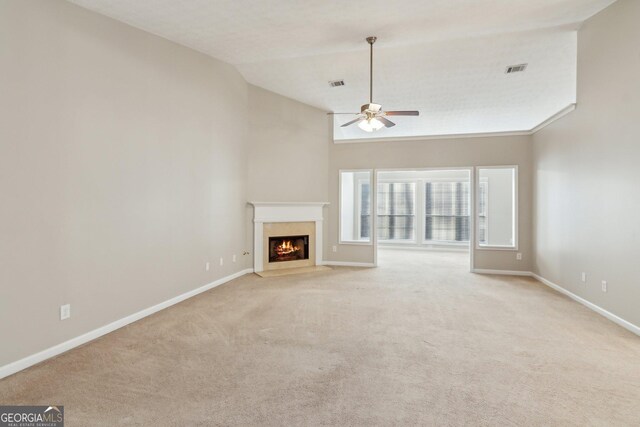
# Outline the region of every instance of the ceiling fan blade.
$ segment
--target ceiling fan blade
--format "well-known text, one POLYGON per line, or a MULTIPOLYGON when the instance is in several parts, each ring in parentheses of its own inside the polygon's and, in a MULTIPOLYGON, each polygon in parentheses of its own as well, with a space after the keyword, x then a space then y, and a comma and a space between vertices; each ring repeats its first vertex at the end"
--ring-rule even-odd
POLYGON ((392 122, 384 117, 381 116, 375 117, 380 121, 388 128, 395 126, 396 124, 392 122))
POLYGON ((327 115, 357 115, 361 113, 356 113, 338 112, 328 112, 327 115))
POLYGON ((359 117, 342 125, 340 126, 342 127, 346 127, 357 122, 364 120, 363 118, 359 117))
POLYGON ((419 115, 419 111, 387 111, 383 113, 388 116, 417 116, 419 115))

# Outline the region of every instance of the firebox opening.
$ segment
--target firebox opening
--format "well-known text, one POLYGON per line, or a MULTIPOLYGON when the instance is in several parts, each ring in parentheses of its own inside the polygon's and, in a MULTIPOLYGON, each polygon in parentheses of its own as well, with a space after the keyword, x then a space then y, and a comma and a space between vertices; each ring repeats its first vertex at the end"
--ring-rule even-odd
POLYGON ((269 237, 269 263, 276 262, 302 260, 309 259, 309 235, 302 235, 300 236, 285 236, 269 237))

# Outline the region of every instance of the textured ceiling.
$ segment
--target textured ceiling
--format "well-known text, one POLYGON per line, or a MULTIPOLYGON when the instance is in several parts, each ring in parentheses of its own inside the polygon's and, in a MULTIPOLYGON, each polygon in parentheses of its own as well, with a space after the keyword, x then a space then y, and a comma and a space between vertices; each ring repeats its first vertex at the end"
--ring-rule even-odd
POLYGON ((369 35, 379 36, 375 49, 374 101, 383 104, 383 109, 420 109, 421 117, 397 118, 398 127, 368 134, 356 127, 338 128, 347 116, 338 116, 334 139, 411 136, 528 130, 575 101, 576 30, 581 22, 610 4, 615 0, 399 0, 393 2, 377 0, 325 1, 279 0, 69 0, 74 3, 195 49, 235 65, 250 83, 329 111, 357 111, 368 98, 368 46, 363 39, 369 35), (505 66, 524 62, 530 65, 523 74, 504 75, 505 66), (346 87, 329 88, 328 80, 345 79, 346 87))

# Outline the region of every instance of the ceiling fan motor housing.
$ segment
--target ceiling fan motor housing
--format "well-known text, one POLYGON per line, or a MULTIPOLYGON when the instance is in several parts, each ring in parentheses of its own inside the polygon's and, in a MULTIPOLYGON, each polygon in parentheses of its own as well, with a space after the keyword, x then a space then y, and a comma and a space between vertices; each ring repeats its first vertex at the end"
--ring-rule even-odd
POLYGON ((374 113, 378 113, 381 109, 381 105, 379 104, 369 103, 361 106, 361 113, 371 112, 374 113))

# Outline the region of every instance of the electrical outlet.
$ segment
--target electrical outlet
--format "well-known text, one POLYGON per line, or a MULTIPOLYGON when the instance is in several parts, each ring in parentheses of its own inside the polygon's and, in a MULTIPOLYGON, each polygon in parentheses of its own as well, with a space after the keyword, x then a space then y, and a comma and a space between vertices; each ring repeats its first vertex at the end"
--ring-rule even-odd
POLYGON ((335 244, 332 248, 333 252, 337 252, 337 247, 335 244))
POLYGON ((64 320, 70 318, 71 316, 71 311, 70 304, 67 304, 60 306, 60 320, 64 320))
POLYGON ((220 259, 219 265, 220 263, 220 266, 223 266, 224 265, 224 261, 222 257, 220 259))
POLYGON ((602 288, 602 292, 607 292, 607 281, 603 280, 601 283, 602 288))
POLYGON ((205 270, 208 271, 210 270, 210 262, 206 262, 205 266, 205 270))
POLYGON ((232 257, 232 261, 235 263, 237 258, 236 257, 235 253, 232 257))
POLYGON ((522 260, 522 253, 517 253, 516 255, 516 259, 518 260, 522 260))
POLYGON ((587 278, 586 272, 582 272, 581 275, 581 280, 584 284, 585 282, 586 284, 587 278))

